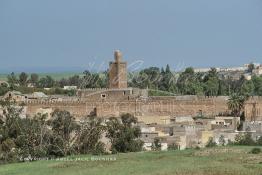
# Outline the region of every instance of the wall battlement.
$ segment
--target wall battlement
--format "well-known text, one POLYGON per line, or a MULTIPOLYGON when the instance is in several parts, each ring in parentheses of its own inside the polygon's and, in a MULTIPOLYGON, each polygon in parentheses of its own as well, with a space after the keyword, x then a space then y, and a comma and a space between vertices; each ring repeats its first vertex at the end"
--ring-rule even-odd
MULTIPOLYGON (((140 98, 140 97, 133 99, 129 100, 130 102, 133 101, 144 101, 149 103, 152 102, 161 102, 166 103, 164 102, 179 103, 183 102, 194 103, 209 103, 217 101, 218 102, 223 102, 228 99, 226 97, 220 98, 222 97, 214 97, 194 96, 149 96, 151 97, 146 97, 140 98)), ((29 99, 22 101, 26 104, 62 104, 60 103, 69 104, 76 104, 90 102, 101 102, 101 100, 96 100, 91 98, 91 95, 89 100, 88 98, 83 99, 74 97, 70 98, 47 99, 29 99)), ((102 101, 105 102, 111 102, 110 98, 109 100, 106 99, 102 101)), ((119 102, 123 101, 121 100, 123 99, 119 99, 119 102)), ((118 99, 115 99, 116 102, 118 102, 118 99)), ((262 99, 261 97, 261 101, 262 103, 262 99)))
POLYGON ((36 114, 39 108, 49 108, 53 109, 67 110, 77 117, 85 116, 95 111, 98 117, 103 117, 118 116, 122 113, 130 113, 136 116, 194 116, 199 115, 214 116, 219 114, 219 113, 227 111, 227 101, 223 98, 215 98, 193 97, 187 98, 177 97, 171 96, 173 97, 154 97, 140 98, 140 97, 127 100, 117 99, 111 100, 113 99, 95 100, 86 98, 80 100, 76 98, 73 100, 29 100, 24 102, 27 108, 28 115, 32 115, 36 114))
POLYGON ((253 96, 249 97, 249 98, 247 102, 248 103, 249 102, 253 102, 254 101, 258 103, 262 103, 262 96, 253 96))
MULTIPOLYGON (((133 114, 137 116, 195 116, 199 115, 210 116, 215 116, 221 113, 228 113, 229 111, 227 104, 228 97, 215 97, 209 98, 202 96, 166 96, 162 97, 158 96, 159 97, 142 97, 132 98, 128 100, 126 99, 109 99, 97 100, 90 98, 86 98, 82 99, 76 98, 61 100, 62 99, 48 100, 42 100, 38 99, 30 100, 23 101, 27 109, 27 114, 32 116, 35 115, 40 108, 49 108, 53 109, 67 110, 77 117, 85 116, 95 111, 98 117, 118 116, 122 113, 129 113, 133 114)), ((245 115, 247 121, 254 121, 262 118, 262 97, 253 97, 247 101, 245 105, 245 115)))
POLYGON ((80 90, 82 91, 98 91, 109 90, 109 88, 89 88, 85 89, 80 90))

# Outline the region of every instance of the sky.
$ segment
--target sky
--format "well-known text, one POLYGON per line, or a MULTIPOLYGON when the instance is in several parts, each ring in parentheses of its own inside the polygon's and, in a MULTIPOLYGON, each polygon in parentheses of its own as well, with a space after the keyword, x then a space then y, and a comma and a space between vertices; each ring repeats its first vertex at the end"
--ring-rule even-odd
POLYGON ((82 71, 86 69, 104 69, 113 58, 113 50, 120 49, 126 62, 137 67, 162 66, 169 64, 172 70, 177 70, 191 66, 200 68, 205 67, 220 67, 239 66, 245 63, 256 62, 262 62, 262 0, 43 0, 0 0, 0 72, 23 71, 45 72, 50 71, 82 71))

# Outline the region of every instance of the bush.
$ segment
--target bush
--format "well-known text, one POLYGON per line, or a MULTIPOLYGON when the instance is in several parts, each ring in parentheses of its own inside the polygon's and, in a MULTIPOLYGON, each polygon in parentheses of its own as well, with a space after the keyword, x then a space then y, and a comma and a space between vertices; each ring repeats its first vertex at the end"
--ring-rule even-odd
POLYGON ((152 150, 157 151, 161 151, 161 142, 160 138, 154 138, 154 141, 152 146, 152 150))
POLYGON ((0 96, 2 96, 6 94, 9 90, 9 87, 5 84, 0 84, 0 96))
POLYGON ((257 141, 257 145, 262 146, 262 137, 261 135, 257 141))
POLYGON ((195 147, 196 150, 200 150, 201 148, 198 146, 195 147))
POLYGON ((173 144, 168 145, 168 150, 178 150, 179 146, 178 148, 178 144, 177 146, 174 142, 173 144))
POLYGON ((242 135, 244 134, 240 134, 236 135, 235 141, 235 145, 243 145, 252 146, 256 145, 255 141, 253 140, 251 134, 249 133, 245 133, 247 134, 242 135))
POLYGON ((254 148, 249 152, 252 154, 257 154, 261 153, 261 149, 259 148, 254 148))
POLYGON ((94 155, 99 155, 107 153, 106 152, 105 148, 105 144, 102 142, 98 142, 93 150, 91 150, 91 153, 94 155))
POLYGON ((234 142, 230 140, 229 139, 227 145, 232 146, 234 145, 234 142))
POLYGON ((212 137, 210 137, 208 143, 207 142, 206 147, 212 147, 216 146, 216 143, 214 142, 212 137))
POLYGON ((18 156, 15 148, 15 144, 13 140, 8 138, 9 139, 7 139, 0 144, 0 163, 5 163, 12 162, 16 161, 18 156))
POLYGON ((225 146, 226 143, 225 138, 222 134, 219 138, 219 143, 221 146, 225 146))

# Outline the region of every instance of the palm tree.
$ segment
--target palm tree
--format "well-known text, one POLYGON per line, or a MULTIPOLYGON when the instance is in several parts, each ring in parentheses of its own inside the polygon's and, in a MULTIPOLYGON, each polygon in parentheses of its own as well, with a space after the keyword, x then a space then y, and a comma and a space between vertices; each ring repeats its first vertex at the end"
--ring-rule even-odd
POLYGON ((230 95, 229 99, 227 105, 228 103, 228 107, 232 112, 233 116, 238 117, 239 117, 242 110, 243 110, 245 101, 247 100, 246 97, 241 95, 237 93, 234 93, 230 95))

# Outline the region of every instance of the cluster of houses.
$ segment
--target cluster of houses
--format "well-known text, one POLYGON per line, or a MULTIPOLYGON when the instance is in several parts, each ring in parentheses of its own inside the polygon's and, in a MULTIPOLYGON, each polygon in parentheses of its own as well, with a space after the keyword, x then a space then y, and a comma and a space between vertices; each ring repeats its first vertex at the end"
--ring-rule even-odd
POLYGON ((144 150, 152 150, 155 139, 156 138, 160 139, 161 143, 161 150, 167 150, 169 145, 176 145, 178 149, 194 148, 199 147, 204 147, 209 143, 210 139, 218 145, 225 145, 231 142, 234 142, 237 134, 251 133, 253 140, 257 140, 262 134, 262 121, 258 121, 254 122, 247 121, 243 123, 243 128, 239 132, 238 127, 240 123, 240 117, 224 116, 218 116, 213 118, 209 118, 199 117, 194 118, 190 116, 182 116, 180 117, 171 118, 168 122, 167 120, 161 122, 156 120, 156 123, 151 123, 147 121, 142 121, 138 124, 141 128, 142 135, 141 137, 144 142, 144 150))

